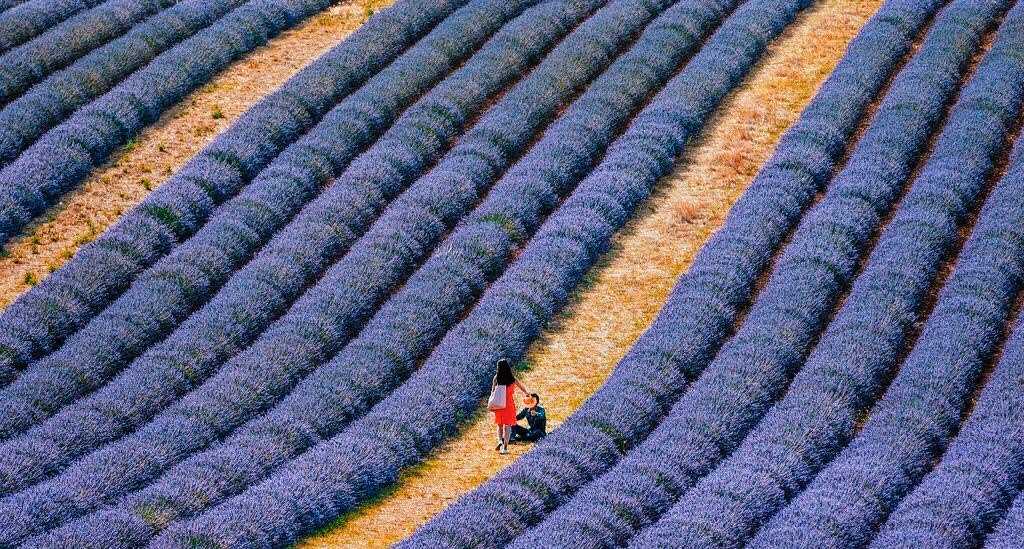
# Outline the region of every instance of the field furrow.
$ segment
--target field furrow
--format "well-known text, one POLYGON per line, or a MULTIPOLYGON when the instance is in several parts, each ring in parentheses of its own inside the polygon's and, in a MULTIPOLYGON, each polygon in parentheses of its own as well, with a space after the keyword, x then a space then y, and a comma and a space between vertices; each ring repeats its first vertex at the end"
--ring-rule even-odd
MULTIPOLYGON (((675 282, 710 236, 722 226, 729 206, 734 203, 772 152, 786 128, 791 125, 838 60, 846 43, 880 4, 829 1, 810 9, 770 47, 763 61, 709 123, 704 135, 683 155, 671 176, 661 183, 650 200, 620 232, 608 253, 526 356, 521 377, 530 389, 541 393, 551 427, 560 424, 600 386, 615 365, 650 324, 675 282), (822 40, 829 55, 802 63, 822 40), (769 107, 767 97, 778 99, 769 107)), ((320 533, 302 541, 301 547, 384 547, 407 536, 434 515, 508 464, 508 459, 493 452, 491 416, 474 417, 456 439, 444 443, 421 463, 401 474, 394 488, 342 518, 320 533)), ((520 460, 524 447, 513 445, 510 452, 520 460)))

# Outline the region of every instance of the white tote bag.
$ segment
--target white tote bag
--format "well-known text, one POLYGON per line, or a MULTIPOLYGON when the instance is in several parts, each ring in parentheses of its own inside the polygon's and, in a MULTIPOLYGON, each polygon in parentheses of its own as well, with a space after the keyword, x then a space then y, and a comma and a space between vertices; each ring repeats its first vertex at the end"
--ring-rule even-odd
POLYGON ((488 410, 490 411, 503 409, 507 407, 506 398, 506 385, 496 385, 492 391, 488 401, 488 410))

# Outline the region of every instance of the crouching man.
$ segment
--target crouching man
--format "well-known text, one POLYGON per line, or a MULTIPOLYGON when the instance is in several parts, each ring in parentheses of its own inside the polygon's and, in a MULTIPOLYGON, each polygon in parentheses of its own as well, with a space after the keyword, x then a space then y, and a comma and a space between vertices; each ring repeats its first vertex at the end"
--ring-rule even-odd
POLYGON ((511 440, 521 442, 535 442, 546 435, 546 414, 544 408, 540 406, 540 398, 536 393, 532 393, 525 401, 526 408, 520 411, 516 416, 517 420, 521 420, 526 419, 528 427, 524 427, 518 424, 511 427, 511 440))

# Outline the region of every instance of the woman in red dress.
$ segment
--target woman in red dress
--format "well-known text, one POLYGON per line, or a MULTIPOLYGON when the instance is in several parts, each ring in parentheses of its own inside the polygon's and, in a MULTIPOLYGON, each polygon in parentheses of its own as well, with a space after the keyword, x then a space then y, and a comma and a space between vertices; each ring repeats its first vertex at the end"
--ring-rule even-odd
POLYGON ((492 393, 497 386, 502 385, 505 389, 505 397, 506 406, 501 409, 493 410, 497 427, 498 443, 496 447, 503 454, 508 454, 508 447, 511 431, 511 426, 517 424, 516 409, 514 398, 514 392, 517 387, 525 394, 530 394, 523 384, 514 376, 510 362, 503 358, 497 361, 496 368, 496 374, 492 382, 492 393))

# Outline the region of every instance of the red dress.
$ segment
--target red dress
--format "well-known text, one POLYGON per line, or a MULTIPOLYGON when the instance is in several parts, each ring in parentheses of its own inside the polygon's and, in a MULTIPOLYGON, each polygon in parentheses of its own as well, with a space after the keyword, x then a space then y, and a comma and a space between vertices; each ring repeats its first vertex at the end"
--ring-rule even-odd
POLYGON ((495 417, 495 425, 514 425, 517 423, 516 414, 516 407, 514 401, 514 395, 515 385, 509 385, 505 387, 506 393, 506 404, 505 408, 497 410, 493 410, 495 417))

